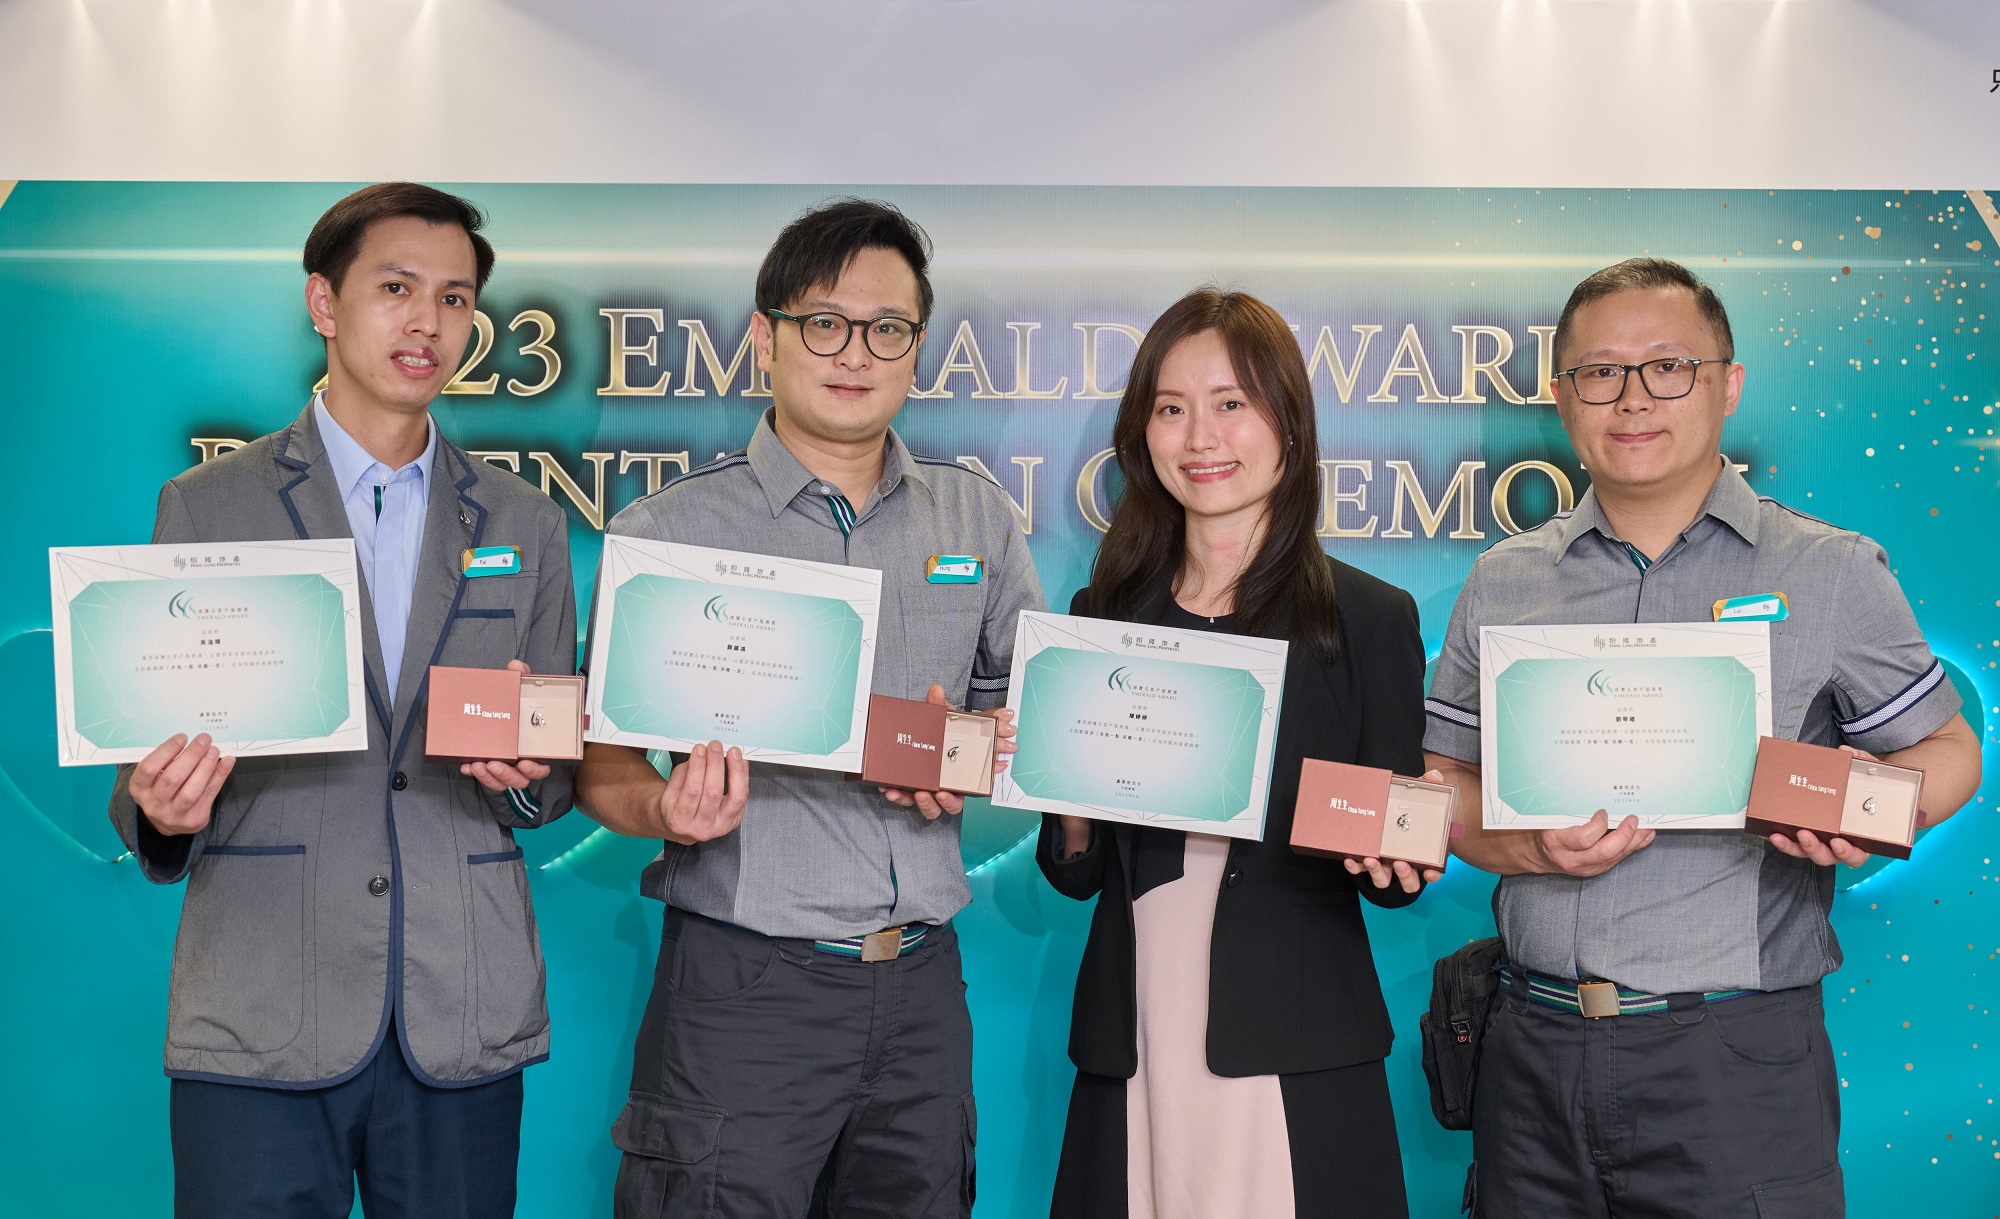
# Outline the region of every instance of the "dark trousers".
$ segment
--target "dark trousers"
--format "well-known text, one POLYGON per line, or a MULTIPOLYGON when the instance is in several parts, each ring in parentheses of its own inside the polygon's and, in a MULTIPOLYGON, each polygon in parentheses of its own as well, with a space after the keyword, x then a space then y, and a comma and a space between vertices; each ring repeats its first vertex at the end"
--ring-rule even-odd
POLYGON ((624 1153, 614 1189, 618 1219, 800 1219, 806 1215, 856 1219, 964 1219, 972 1207, 975 1118, 971 1093, 971 1030, 955 933, 945 925, 893 961, 870 963, 814 951, 808 941, 776 939, 669 909, 649 1003, 638 1036, 630 1101, 613 1126, 613 1143, 624 1153))
POLYGON ((1483 1219, 1839 1219, 1846 1212, 1838 1150, 1838 1085, 1818 985, 1702 1005, 1698 996, 1675 996, 1669 1011, 1655 1015, 1624 1015, 1593 1020, 1525 1002, 1518 986, 1498 1005, 1484 1041, 1474 1103, 1475 1215, 1483 1219))
POLYGON ((393 1034, 354 1078, 327 1088, 290 1090, 182 1079, 172 1080, 170 1097, 176 1216, 189 1219, 346 1219, 353 1205, 357 1179, 364 1213, 371 1219, 500 1219, 513 1215, 523 1090, 521 1074, 461 1089, 426 1086, 412 1074, 393 1034))

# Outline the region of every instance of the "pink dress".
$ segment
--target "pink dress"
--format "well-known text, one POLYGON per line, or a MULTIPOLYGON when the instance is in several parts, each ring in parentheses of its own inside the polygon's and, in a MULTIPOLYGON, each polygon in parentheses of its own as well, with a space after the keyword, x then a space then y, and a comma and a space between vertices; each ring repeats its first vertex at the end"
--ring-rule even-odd
POLYGON ((1206 1059, 1210 945, 1219 889, 1229 853, 1230 839, 1190 833, 1186 837, 1184 874, 1134 900, 1137 1013, 1137 1071, 1126 1087, 1129 1219, 1264 1219, 1295 1214, 1293 1177, 1283 1099, 1278 1076, 1222 1077, 1209 1072, 1206 1059))

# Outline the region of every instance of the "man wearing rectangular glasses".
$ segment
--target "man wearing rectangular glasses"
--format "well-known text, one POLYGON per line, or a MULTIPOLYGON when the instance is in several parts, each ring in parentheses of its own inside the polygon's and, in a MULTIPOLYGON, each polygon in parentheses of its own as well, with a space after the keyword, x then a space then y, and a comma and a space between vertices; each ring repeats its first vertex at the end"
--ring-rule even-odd
MULTIPOLYGON (((661 778, 639 750, 592 743, 578 773, 579 806, 616 832, 665 840, 642 888, 668 905, 653 991, 637 1039, 631 1096, 612 1133, 624 1156, 614 1192, 619 1216, 813 1215, 964 1219, 973 1198, 971 1032, 952 917, 970 898, 959 851, 959 797, 945 792, 885 792, 827 771, 758 764, 754 778, 739 750, 709 743, 661 778)), ((758 273, 753 333, 775 400, 744 450, 694 471, 618 514, 609 532, 882 570, 882 600, 871 688, 877 694, 1003 708, 1017 613, 1045 608, 1037 576, 1007 496, 996 484, 951 462, 913 455, 889 425, 909 393, 931 297, 928 239, 902 214, 880 203, 844 199, 803 215, 781 233, 758 273), (984 556, 975 582, 932 583, 928 560, 939 555, 984 556)))
POLYGON ((1773 735, 1854 749, 1926 771, 1923 812, 1933 826, 1969 799, 1979 784, 1979 743, 1959 712, 1960 697, 1927 646, 1880 545, 1757 496, 1719 449, 1725 419, 1736 411, 1745 378, 1720 299, 1676 262, 1642 257, 1596 272, 1573 290, 1556 332, 1554 392, 1565 429, 1593 484, 1572 511, 1497 544, 1478 560, 1456 603, 1430 693, 1427 759, 1458 787, 1468 831, 1454 849, 1471 864, 1501 876, 1493 903, 1509 966, 1482 1051, 1474 1108, 1474 1213, 1487 1219, 1602 1219, 1635 1214, 1734 1219, 1843 1215, 1837 1077, 1823 1019, 1820 980, 1842 963, 1829 920, 1836 862, 1858 865, 1869 857, 1841 838, 1641 829, 1635 817, 1542 831, 1480 830, 1479 633, 1483 625, 1708 621, 1720 599, 1783 591, 1790 615, 1772 628, 1773 735))

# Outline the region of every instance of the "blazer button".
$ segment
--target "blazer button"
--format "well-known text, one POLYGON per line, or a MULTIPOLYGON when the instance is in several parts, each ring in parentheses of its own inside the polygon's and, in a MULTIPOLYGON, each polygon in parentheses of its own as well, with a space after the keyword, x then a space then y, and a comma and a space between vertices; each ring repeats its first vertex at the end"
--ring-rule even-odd
POLYGON ((394 774, 392 781, 392 786, 393 790, 400 791, 405 790, 408 785, 408 779, 404 772, 399 771, 394 774))
POLYGON ((371 894, 379 897, 385 895, 389 891, 390 883, 387 877, 380 875, 376 875, 368 883, 368 889, 371 894))
POLYGON ((1225 887, 1235 887, 1240 881, 1242 877, 1240 870, 1232 870, 1226 876, 1224 881, 1225 887))

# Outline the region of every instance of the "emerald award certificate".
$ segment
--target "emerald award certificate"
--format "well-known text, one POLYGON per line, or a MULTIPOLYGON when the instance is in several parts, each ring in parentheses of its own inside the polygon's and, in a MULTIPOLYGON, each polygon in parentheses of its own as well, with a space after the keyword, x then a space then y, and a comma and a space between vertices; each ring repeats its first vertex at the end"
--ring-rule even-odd
POLYGON ((55 548, 50 552, 60 765, 136 762, 175 734, 208 733, 224 755, 245 756, 351 751, 367 749, 359 583, 353 541, 333 539, 198 544, 55 548))
POLYGON ((1243 838, 1262 838, 1288 644, 1282 641, 1027 611, 1019 616, 1008 704, 1018 713, 1018 750, 1008 768, 996 776, 992 801, 995 805, 1243 838))
POLYGON ((1486 828, 1537 829, 1582 824, 1603 808, 1613 824, 1632 814, 1645 827, 1660 829, 1742 828, 1759 739, 1772 731, 1769 625, 1762 622, 1483 627, 1481 643, 1481 728, 1483 824, 1486 828))
POLYGON ((586 740, 681 752, 712 740, 739 747, 752 760, 849 772, 860 771, 880 598, 881 573, 874 569, 811 562, 607 534, 600 564, 591 649, 586 740))

